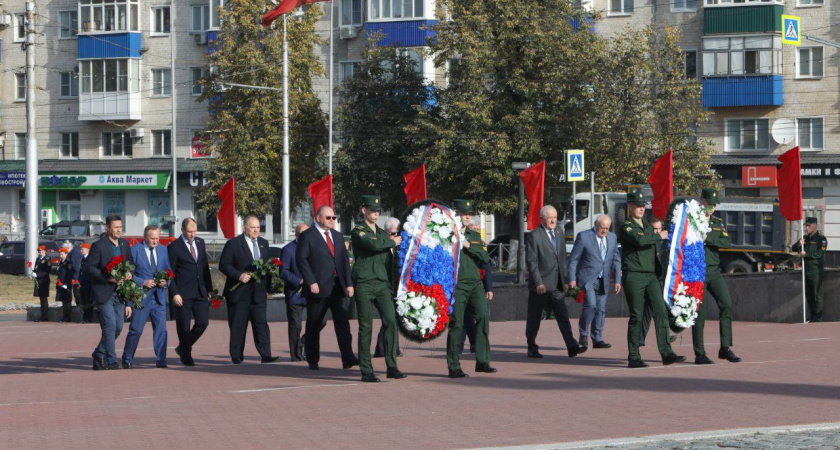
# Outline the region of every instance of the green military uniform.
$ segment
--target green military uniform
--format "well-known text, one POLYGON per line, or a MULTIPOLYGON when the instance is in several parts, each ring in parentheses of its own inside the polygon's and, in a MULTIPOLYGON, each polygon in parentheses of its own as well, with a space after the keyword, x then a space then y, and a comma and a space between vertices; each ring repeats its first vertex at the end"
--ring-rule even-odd
MULTIPOLYGON (((810 315, 810 322, 821 322, 823 308, 822 285, 825 273, 825 269, 824 260, 827 247, 827 239, 818 230, 812 235, 806 235, 804 238, 804 248, 805 254, 804 258, 806 298, 810 315)), ((806 224, 817 224, 817 219, 812 217, 806 218, 806 224)), ((793 247, 794 251, 798 252, 802 251, 798 242, 793 247)))
MULTIPOLYGON (((725 249, 731 247, 731 240, 720 218, 712 216, 708 219, 711 230, 707 235, 704 243, 706 264, 705 291, 713 296, 718 306, 720 313, 719 317, 720 343, 722 348, 732 347, 732 301, 727 287, 721 273, 720 264, 719 249, 725 249)), ((692 334, 695 356, 705 355, 704 340, 704 328, 706 316, 706 302, 702 301, 700 305, 695 323, 692 330, 692 334)), ((718 198, 717 191, 713 189, 703 189, 702 196, 706 203, 713 206, 718 204, 718 198)))
MULTIPOLYGON (((629 309, 628 338, 628 358, 631 363, 641 361, 639 350, 639 342, 645 305, 650 305, 654 318, 658 349, 663 358, 672 354, 669 338, 668 312, 663 297, 663 291, 656 274, 657 243, 663 241, 660 235, 655 233, 651 224, 644 220, 640 223, 630 218, 619 229, 618 239, 622 246, 622 282, 629 309)), ((644 205, 645 201, 641 193, 628 193, 628 203, 644 205)))
MULTIPOLYGON (((387 232, 375 225, 371 227, 364 222, 351 230, 351 241, 355 258, 352 274, 355 288, 354 298, 356 303, 359 329, 358 346, 360 369, 363 375, 374 375, 371 361, 372 311, 374 305, 378 309, 385 332, 385 361, 388 369, 397 369, 397 345, 398 333, 394 301, 392 297, 389 278, 392 262, 392 250, 396 245, 387 232)), ((379 196, 363 196, 365 207, 375 211, 381 209, 379 196)))
MULTIPOLYGON (((471 308, 476 325, 476 349, 475 356, 476 364, 490 364, 489 327, 489 313, 483 285, 480 276, 479 267, 483 264, 489 263, 490 258, 481 239, 480 233, 472 230, 464 223, 464 237, 470 244, 469 248, 461 248, 457 284, 455 292, 455 302, 450 319, 447 340, 447 363, 450 373, 460 371, 460 351, 463 335, 464 314, 467 307, 471 308)), ((455 200, 455 207, 459 212, 472 214, 472 202, 468 200, 455 200)))

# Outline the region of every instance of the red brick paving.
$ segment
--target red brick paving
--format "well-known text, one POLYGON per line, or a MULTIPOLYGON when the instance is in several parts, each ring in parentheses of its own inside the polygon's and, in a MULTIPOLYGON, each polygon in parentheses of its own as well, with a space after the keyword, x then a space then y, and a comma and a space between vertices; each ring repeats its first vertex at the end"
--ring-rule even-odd
MULTIPOLYGON (((252 342, 246 348, 246 365, 232 366, 226 356, 228 329, 224 321, 213 321, 194 351, 198 367, 182 368, 172 348, 178 341, 169 322, 169 370, 155 369, 148 325, 136 356, 136 369, 128 371, 93 372, 89 356, 99 337, 98 325, 50 323, 0 322, 0 378, 3 387, 0 402, 0 448, 21 449, 159 448, 236 449, 272 448, 425 449, 528 445, 727 429, 840 422, 840 368, 837 360, 840 325, 832 323, 802 325, 735 323, 735 351, 746 360, 738 365, 716 359, 717 323, 707 323, 707 348, 717 364, 711 366, 679 365, 662 367, 652 341, 641 353, 652 366, 643 370, 626 369, 625 319, 608 319, 606 339, 615 346, 607 350, 593 350, 569 360, 554 322, 544 321, 539 339, 545 360, 525 358, 524 322, 493 322, 491 328, 494 374, 474 374, 472 356, 465 354, 463 367, 472 377, 458 381, 445 378, 444 338, 422 348, 402 342, 407 355, 399 359, 400 367, 410 378, 394 382, 384 378, 384 359, 373 360, 384 382, 374 385, 360 383, 358 370, 341 370, 332 326, 323 330, 321 372, 308 371, 305 363, 259 364, 252 342)), ((288 362, 285 323, 271 323, 274 352, 288 362)), ((686 332, 673 348, 693 361, 690 337, 686 332)), ((117 341, 120 355, 125 335, 117 341)))

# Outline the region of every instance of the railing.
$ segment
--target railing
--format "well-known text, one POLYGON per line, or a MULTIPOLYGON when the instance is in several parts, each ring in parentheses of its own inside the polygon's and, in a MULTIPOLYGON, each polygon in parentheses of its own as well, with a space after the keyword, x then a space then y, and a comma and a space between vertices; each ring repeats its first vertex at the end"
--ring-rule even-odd
POLYGON ((494 247, 490 251, 491 266, 493 270, 512 271, 516 271, 516 251, 517 245, 513 243, 511 244, 494 244, 494 247))

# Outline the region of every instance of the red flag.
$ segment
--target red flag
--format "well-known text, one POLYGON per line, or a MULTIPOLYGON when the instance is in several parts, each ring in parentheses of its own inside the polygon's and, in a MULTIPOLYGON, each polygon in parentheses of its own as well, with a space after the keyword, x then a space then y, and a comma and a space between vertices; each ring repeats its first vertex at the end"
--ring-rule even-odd
POLYGON ((331 1, 329 0, 281 0, 279 4, 275 8, 263 15, 262 19, 262 23, 265 28, 269 27, 272 22, 284 14, 288 13, 301 6, 307 4, 326 1, 331 1))
POLYGON ((781 155, 778 159, 782 164, 777 173, 780 208, 780 212, 788 221, 795 221, 803 219, 800 147, 797 146, 781 155))
POLYGON ((235 219, 236 215, 235 210, 235 178, 231 178, 231 180, 224 184, 218 193, 218 197, 221 199, 222 203, 217 215, 218 223, 225 237, 229 239, 235 237, 235 219))
POLYGON ((313 211, 313 215, 317 212, 318 208, 325 205, 333 208, 333 205, 332 174, 309 185, 308 191, 312 200, 313 211))
POLYGON ((404 179, 406 183, 404 190, 407 198, 407 204, 409 205, 427 198, 425 168, 425 164, 422 164, 420 167, 404 175, 404 179))
POLYGON ((520 177, 524 185, 525 195, 529 202, 528 225, 528 229, 536 229, 540 224, 540 210, 544 205, 545 160, 524 170, 520 173, 520 177))
POLYGON ((652 203, 652 210, 654 216, 664 221, 667 213, 668 207, 673 200, 673 153, 670 148, 667 153, 658 159, 651 170, 651 174, 648 180, 654 195, 652 203))

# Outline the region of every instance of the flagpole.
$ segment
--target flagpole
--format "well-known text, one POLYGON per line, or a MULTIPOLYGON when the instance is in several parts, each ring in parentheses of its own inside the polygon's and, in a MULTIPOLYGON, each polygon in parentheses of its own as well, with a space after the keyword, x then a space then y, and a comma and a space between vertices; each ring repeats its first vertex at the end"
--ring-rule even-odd
POLYGON ((328 97, 328 119, 329 123, 328 134, 328 174, 333 175, 333 104, 334 88, 333 84, 334 74, 333 74, 334 30, 333 16, 334 12, 334 4, 330 1, 330 31, 329 54, 328 62, 329 66, 328 97))
POLYGON ((281 242, 285 243, 289 240, 290 224, 290 171, 289 148, 289 99, 288 80, 289 76, 288 61, 287 18, 288 14, 283 14, 283 71, 282 75, 283 79, 283 145, 282 168, 282 215, 281 242))
MULTIPOLYGON (((807 323, 806 312, 806 289, 805 282, 806 284, 805 271, 805 261, 804 256, 801 256, 801 260, 802 290, 803 314, 803 324, 807 323)), ((800 239, 804 241, 804 231, 803 227, 804 219, 804 213, 800 222, 800 239)), ((800 245, 800 253, 805 251, 804 245, 800 245)))

